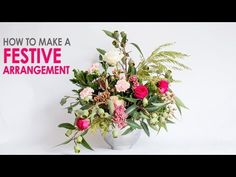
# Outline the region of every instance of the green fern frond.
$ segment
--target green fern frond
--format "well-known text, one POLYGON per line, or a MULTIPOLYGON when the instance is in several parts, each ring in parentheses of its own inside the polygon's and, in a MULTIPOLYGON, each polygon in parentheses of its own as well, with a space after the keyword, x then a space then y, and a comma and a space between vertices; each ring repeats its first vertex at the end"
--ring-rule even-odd
POLYGON ((154 53, 154 55, 162 49, 169 46, 176 44, 174 43, 166 43, 162 45, 161 45, 155 50, 152 52, 152 56, 154 53))
POLYGON ((180 52, 174 51, 166 51, 168 50, 161 51, 163 48, 174 44, 172 43, 166 43, 168 44, 164 44, 159 47, 154 51, 152 53, 147 59, 141 61, 137 68, 137 73, 140 78, 144 80, 152 79, 148 76, 152 76, 162 74, 162 75, 166 73, 169 70, 177 70, 190 69, 189 67, 182 63, 176 60, 182 59, 189 56, 189 55, 180 52))
MULTIPOLYGON (((189 67, 173 59, 169 58, 166 59, 158 60, 158 62, 163 63, 170 63, 184 69, 191 69, 189 67)), ((175 67, 174 65, 173 67, 175 67)))
POLYGON ((171 69, 181 71, 183 71, 183 68, 180 68, 175 66, 171 66, 171 69))
POLYGON ((186 57, 188 57, 188 55, 180 52, 172 51, 162 51, 160 52, 154 56, 154 58, 161 57, 170 57, 176 59, 182 59, 186 57))

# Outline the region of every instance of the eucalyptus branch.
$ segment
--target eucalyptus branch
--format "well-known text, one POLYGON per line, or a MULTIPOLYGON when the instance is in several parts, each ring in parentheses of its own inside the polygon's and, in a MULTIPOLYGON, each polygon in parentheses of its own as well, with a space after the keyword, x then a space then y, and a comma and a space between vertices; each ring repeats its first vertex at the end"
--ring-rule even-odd
POLYGON ((125 68, 121 62, 120 61, 118 62, 124 71, 126 72, 125 68))
POLYGON ((75 140, 75 136, 77 135, 79 131, 76 131, 72 138, 70 139, 73 139, 74 143, 77 144, 75 140))

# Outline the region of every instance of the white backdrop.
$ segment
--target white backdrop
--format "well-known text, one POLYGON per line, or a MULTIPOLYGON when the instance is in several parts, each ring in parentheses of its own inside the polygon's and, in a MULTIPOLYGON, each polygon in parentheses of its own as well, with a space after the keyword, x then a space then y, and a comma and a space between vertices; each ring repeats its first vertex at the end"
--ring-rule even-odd
MULTIPOLYGON (((192 56, 185 61, 193 70, 176 73, 175 78, 182 80, 182 83, 174 85, 175 92, 186 104, 191 110, 184 110, 182 118, 178 119, 177 123, 168 127, 168 132, 162 131, 157 135, 153 132, 149 139, 144 133, 132 150, 115 151, 109 149, 99 134, 95 136, 89 135, 87 139, 96 151, 82 150, 81 154, 229 154, 236 154, 236 118, 235 114, 236 86, 235 78, 236 74, 236 32, 236 23, 0 23, 0 41, 4 37, 69 37, 73 46, 64 48, 62 60, 63 64, 86 69, 98 58, 96 48, 110 49, 112 41, 100 30, 105 29, 112 31, 117 29, 127 31, 129 42, 138 43, 146 57, 159 45, 168 42, 177 42, 172 48, 187 53, 192 56)), ((0 75, 0 154, 73 154, 73 144, 55 148, 53 146, 65 140, 64 131, 56 126, 60 123, 72 120, 72 115, 68 115, 66 111, 59 104, 61 98, 65 95, 69 95, 74 87, 69 81, 73 74, 68 75, 50 75, 28 76, 0 75)), ((3 46, 1 42, 0 50, 1 54, 3 46)))

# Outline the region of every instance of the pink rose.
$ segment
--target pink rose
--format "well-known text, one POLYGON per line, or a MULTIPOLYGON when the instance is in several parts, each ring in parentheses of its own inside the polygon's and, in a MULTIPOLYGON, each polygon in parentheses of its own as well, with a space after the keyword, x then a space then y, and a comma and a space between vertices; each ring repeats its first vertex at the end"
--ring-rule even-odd
POLYGON ((142 85, 138 85, 138 86, 134 88, 134 96, 139 99, 142 99, 148 95, 148 90, 146 86, 142 85))
POLYGON ((162 94, 166 93, 168 90, 168 85, 169 85, 168 81, 164 80, 160 80, 157 85, 159 89, 159 92, 162 94))
POLYGON ((89 119, 77 118, 76 121, 76 126, 80 129, 78 130, 83 130, 87 129, 90 125, 90 120, 89 119))

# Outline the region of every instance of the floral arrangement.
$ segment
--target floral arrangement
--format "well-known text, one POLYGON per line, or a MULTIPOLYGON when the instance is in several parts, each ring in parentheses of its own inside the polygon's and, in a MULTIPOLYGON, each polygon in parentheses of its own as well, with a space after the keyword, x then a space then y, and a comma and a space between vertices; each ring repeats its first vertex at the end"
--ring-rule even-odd
POLYGON ((79 88, 72 90, 76 96, 66 96, 62 98, 60 104, 63 105, 69 102, 66 108, 69 113, 73 113, 75 117, 73 123, 63 123, 58 126, 67 129, 65 134, 69 139, 61 144, 66 144, 72 141, 75 143, 74 149, 76 153, 80 153, 80 145, 91 150, 93 150, 89 144, 84 138, 88 131, 94 132, 99 128, 104 136, 111 130, 114 138, 128 134, 136 129, 143 129, 147 136, 150 136, 150 128, 158 132, 163 128, 167 130, 167 123, 174 123, 176 109, 181 113, 181 108, 187 108, 180 99, 176 96, 171 88, 171 84, 177 81, 172 78, 172 70, 191 69, 179 61, 188 56, 180 52, 163 50, 166 47, 172 45, 172 42, 162 45, 152 52, 150 56, 145 58, 139 46, 134 43, 128 43, 127 34, 123 32, 116 31, 112 32, 103 30, 112 40, 113 49, 108 51, 98 48, 99 56, 99 63, 95 63, 86 71, 75 69, 73 71, 73 77, 70 81, 79 88), (127 48, 128 44, 135 47, 140 54, 141 61, 136 65, 127 48), (118 135, 117 129, 124 130, 122 134, 118 135))

